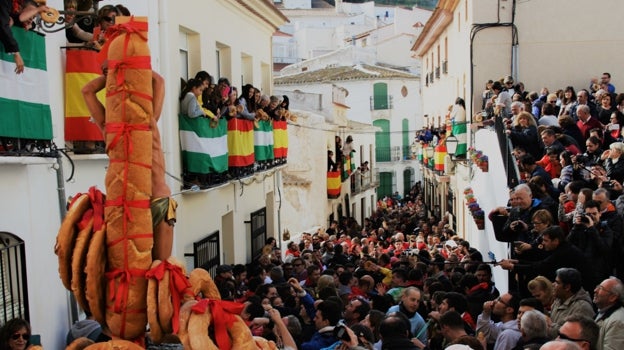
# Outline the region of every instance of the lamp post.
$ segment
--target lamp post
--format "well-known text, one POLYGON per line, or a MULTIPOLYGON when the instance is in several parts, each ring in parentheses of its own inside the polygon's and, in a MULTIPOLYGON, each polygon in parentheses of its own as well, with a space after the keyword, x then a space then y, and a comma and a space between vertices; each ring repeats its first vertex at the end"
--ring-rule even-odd
POLYGON ((454 135, 450 135, 450 136, 446 138, 446 146, 448 155, 453 159, 454 156, 456 152, 458 144, 458 140, 454 135))
POLYGON ((433 160, 434 154, 434 147, 430 145, 425 148, 426 155, 428 160, 428 162, 427 166, 431 168, 433 167, 433 163, 434 159, 433 160))

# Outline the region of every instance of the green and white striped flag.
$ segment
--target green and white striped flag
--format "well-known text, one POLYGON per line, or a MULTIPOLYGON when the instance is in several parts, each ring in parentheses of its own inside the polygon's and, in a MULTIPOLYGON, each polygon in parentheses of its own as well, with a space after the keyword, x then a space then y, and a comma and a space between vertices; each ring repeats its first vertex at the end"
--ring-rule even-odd
POLYGON ((184 115, 180 115, 179 120, 180 138, 183 167, 188 172, 201 174, 218 173, 228 171, 227 121, 224 119, 220 119, 218 124, 214 129, 209 126, 209 120, 205 118, 190 118, 184 115))
POLYGON ((19 75, 15 74, 15 66, 14 57, 5 53, 4 47, 0 43, 0 136, 29 139, 48 140, 53 139, 51 112, 49 101, 49 94, 48 77, 46 65, 46 51, 45 38, 33 32, 14 26, 12 30, 20 48, 20 53, 25 63, 25 72, 19 75))
POLYGON ((257 128, 254 127, 254 147, 255 159, 258 161, 265 161, 274 159, 274 146, 273 125, 271 120, 265 121, 261 119, 258 123, 259 127, 257 128))

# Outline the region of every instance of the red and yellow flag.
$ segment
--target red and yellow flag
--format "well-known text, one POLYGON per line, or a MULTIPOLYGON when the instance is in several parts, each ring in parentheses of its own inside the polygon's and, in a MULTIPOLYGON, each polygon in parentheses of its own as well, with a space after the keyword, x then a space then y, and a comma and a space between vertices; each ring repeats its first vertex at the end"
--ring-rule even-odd
MULTIPOLYGON (((83 98, 81 90, 88 82, 101 75, 101 68, 96 59, 97 52, 91 50, 79 49, 67 49, 66 54, 65 95, 65 139, 69 141, 103 141, 103 136, 100 130, 94 123, 90 121, 90 115, 83 98)), ((105 93, 103 89, 98 95, 99 100, 104 103, 105 93)))
POLYGON ((254 155, 254 146, 253 121, 236 118, 233 118, 228 121, 227 129, 228 127, 227 138, 228 150, 229 154, 228 159, 228 165, 231 167, 243 167, 253 165, 255 160, 254 155))
POLYGON ((337 198, 340 196, 342 183, 341 180, 340 171, 336 171, 334 172, 327 172, 327 195, 329 199, 337 198))
POLYGON ((274 156, 276 159, 281 158, 286 158, 288 151, 288 140, 287 125, 287 121, 273 121, 274 146, 274 156))

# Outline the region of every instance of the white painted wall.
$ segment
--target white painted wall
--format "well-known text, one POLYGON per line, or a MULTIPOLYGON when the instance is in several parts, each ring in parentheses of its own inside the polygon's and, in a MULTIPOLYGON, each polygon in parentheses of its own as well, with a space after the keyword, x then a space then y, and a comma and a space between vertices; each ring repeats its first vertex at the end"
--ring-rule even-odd
MULTIPOLYGON (((195 33, 189 65, 192 75, 202 69, 217 76, 216 51, 218 45, 230 47, 231 60, 226 62, 222 56, 222 74, 227 74, 235 85, 240 86, 243 72, 251 72, 244 82, 253 84, 270 93, 273 79, 262 70, 271 70, 271 36, 274 29, 230 0, 188 0, 181 6, 166 0, 143 2, 125 0, 107 1, 100 2, 100 6, 122 3, 138 16, 148 16, 149 30, 148 34, 152 57, 152 68, 165 77, 166 91, 163 115, 159 124, 166 161, 167 171, 177 177, 181 172, 181 165, 177 122, 180 67, 178 50, 180 30, 195 33), (243 55, 250 58, 251 68, 244 70, 240 62, 243 55)), ((108 161, 104 156, 72 156, 75 166, 73 180, 64 186, 65 194, 59 194, 53 163, 51 159, 7 157, 0 158, 0 192, 4 200, 0 204, 0 231, 11 232, 24 240, 26 249, 28 290, 32 328, 35 334, 40 334, 45 348, 54 349, 64 348, 65 335, 70 325, 67 294, 58 276, 58 262, 53 249, 60 222, 59 198, 87 191, 93 184, 104 191, 104 176, 108 161)), ((277 208, 276 203, 267 203, 267 198, 275 198, 281 183, 278 172, 261 174, 241 188, 241 184, 229 184, 217 189, 176 196, 179 204, 173 255, 183 260, 184 254, 192 251, 192 242, 216 230, 221 230, 223 261, 230 263, 246 263, 249 259, 248 225, 249 213, 263 207, 277 208)), ((64 51, 59 48, 66 44, 63 31, 46 36, 46 51, 54 143, 62 148, 64 144, 64 51)), ((277 209, 268 212, 269 236, 277 231, 277 209)), ((166 180, 175 193, 181 185, 171 177, 166 180)), ((63 9, 62 0, 48 0, 48 6, 63 9)), ((66 178, 70 177, 70 163, 64 159, 63 168, 66 178)))

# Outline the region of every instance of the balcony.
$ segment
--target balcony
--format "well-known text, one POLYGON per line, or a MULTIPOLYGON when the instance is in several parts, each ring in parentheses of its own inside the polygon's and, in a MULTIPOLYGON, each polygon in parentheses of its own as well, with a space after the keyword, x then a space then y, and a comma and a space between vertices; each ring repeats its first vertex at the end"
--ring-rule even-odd
POLYGON ((378 187, 379 183, 378 174, 372 172, 369 170, 363 173, 357 171, 354 176, 351 176, 351 196, 361 193, 369 189, 378 187))
POLYGON ((428 88, 429 84, 429 76, 428 74, 424 75, 426 76, 426 81, 425 86, 427 86, 428 88))
POLYGON ((430 73, 429 74, 429 81, 432 85, 434 81, 434 73, 432 72, 430 73))
POLYGON ((442 62, 442 73, 444 74, 448 74, 448 61, 446 60, 442 62))
POLYGON ((439 66, 435 68, 435 75, 436 79, 440 79, 440 68, 439 66))
POLYGON ((393 96, 388 94, 385 98, 372 96, 370 98, 370 109, 371 111, 378 110, 388 110, 393 109, 393 96))
POLYGON ((376 162, 393 162, 409 160, 414 159, 415 155, 412 154, 410 146, 395 146, 391 147, 376 147, 375 151, 376 153, 376 162))

